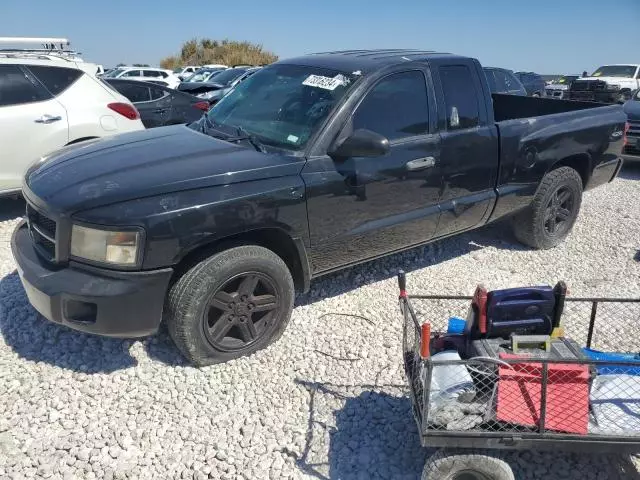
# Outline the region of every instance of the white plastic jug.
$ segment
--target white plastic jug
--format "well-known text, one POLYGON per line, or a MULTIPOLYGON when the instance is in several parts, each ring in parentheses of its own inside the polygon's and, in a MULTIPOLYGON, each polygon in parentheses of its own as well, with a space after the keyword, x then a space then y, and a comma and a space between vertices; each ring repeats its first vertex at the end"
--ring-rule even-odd
POLYGON ((443 365, 436 365, 440 362, 459 361, 462 359, 455 350, 446 350, 433 355, 431 358, 434 364, 431 381, 430 390, 430 401, 434 404, 440 404, 455 400, 462 402, 470 402, 475 398, 476 392, 472 378, 465 365, 460 364, 456 365, 447 364, 443 365))

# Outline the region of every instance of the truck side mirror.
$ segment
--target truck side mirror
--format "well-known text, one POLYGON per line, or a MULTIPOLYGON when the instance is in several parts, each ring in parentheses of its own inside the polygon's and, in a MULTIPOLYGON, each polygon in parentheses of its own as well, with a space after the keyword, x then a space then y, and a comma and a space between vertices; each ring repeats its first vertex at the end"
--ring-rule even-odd
POLYGON ((366 129, 359 129, 355 131, 343 141, 331 147, 328 152, 328 156, 341 158, 360 157, 376 157, 384 155, 389 151, 390 147, 388 139, 382 135, 366 129))

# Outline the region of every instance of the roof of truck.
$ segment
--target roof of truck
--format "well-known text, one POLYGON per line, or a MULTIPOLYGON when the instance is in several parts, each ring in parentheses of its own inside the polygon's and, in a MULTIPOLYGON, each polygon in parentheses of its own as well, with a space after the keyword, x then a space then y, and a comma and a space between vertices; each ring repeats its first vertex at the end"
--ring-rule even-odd
POLYGON ((296 64, 329 68, 344 71, 358 71, 366 73, 391 65, 403 63, 409 61, 422 61, 437 57, 466 58, 448 53, 411 49, 381 49, 377 50, 350 50, 316 53, 280 61, 280 63, 296 64))

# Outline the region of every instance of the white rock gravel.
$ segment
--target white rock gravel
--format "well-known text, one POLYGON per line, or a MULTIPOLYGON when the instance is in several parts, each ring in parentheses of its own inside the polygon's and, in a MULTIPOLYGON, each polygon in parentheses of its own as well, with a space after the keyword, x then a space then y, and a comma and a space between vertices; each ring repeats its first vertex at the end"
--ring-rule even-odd
MULTIPOLYGON (((493 288, 567 280, 574 295, 640 295, 640 169, 626 169, 616 182, 586 194, 579 221, 565 245, 542 253, 521 247, 504 226, 494 226, 378 261, 314 282, 310 293, 299 298, 288 330, 277 344, 247 359, 199 370, 186 365, 164 334, 141 341, 122 341, 89 336, 58 327, 40 318, 27 303, 9 248, 10 235, 22 208, 18 202, 3 201, 0 207, 0 310, 0 478, 115 479, 119 478, 258 479, 307 478, 364 479, 371 478, 418 479, 427 454, 419 444, 401 369, 401 331, 394 274, 400 267, 408 271, 411 292, 446 292, 468 294, 479 281, 493 288)), ((638 475, 636 464, 625 458, 526 452, 509 456, 519 478, 613 479, 638 475)))

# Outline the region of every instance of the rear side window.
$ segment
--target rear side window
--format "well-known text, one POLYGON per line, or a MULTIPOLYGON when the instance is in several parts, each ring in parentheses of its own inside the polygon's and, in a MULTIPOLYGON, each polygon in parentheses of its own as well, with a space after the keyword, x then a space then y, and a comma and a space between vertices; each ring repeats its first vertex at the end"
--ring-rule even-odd
POLYGON ((494 71, 492 70, 484 70, 485 76, 488 83, 489 87, 491 93, 497 93, 499 92, 494 75, 494 71))
POLYGON ((83 73, 79 70, 61 67, 33 66, 27 67, 52 95, 56 96, 62 93, 80 78, 83 73))
POLYGON ((479 95, 476 88, 471 71, 467 66, 461 65, 439 67, 439 69, 443 90, 447 116, 447 125, 449 130, 462 129, 476 127, 479 123, 479 108, 478 103, 479 95))
POLYGON ((144 85, 132 85, 128 83, 115 83, 114 87, 132 103, 150 101, 150 97, 149 88, 144 85))
POLYGON ((168 94, 169 93, 162 89, 158 88, 150 88, 151 98, 151 100, 156 100, 168 95, 168 94))
POLYGON ((383 79, 368 92, 353 115, 353 129, 367 129, 380 134, 391 140, 424 134, 428 133, 428 108, 425 78, 421 72, 411 71, 391 75, 383 79))
POLYGON ((26 73, 20 69, 18 65, 0 65, 0 106, 7 106, 24 104, 42 101, 51 98, 50 94, 43 88, 30 80, 26 73))
POLYGON ((520 83, 514 75, 510 73, 506 72, 504 72, 504 78, 505 84, 507 91, 520 91, 522 88, 520 83))
POLYGON ((510 89, 507 88, 506 80, 506 76, 504 72, 503 71, 495 70, 494 73, 496 85, 496 88, 498 92, 506 92, 510 89))

